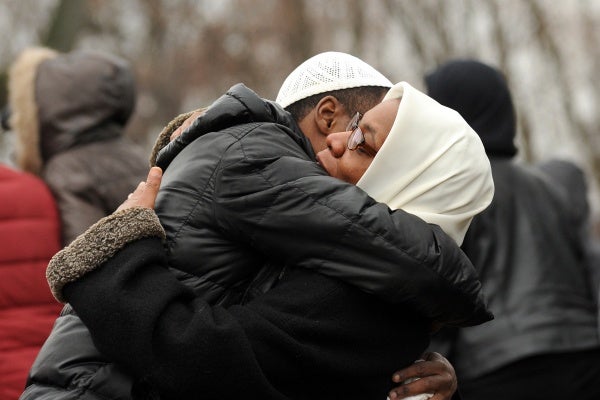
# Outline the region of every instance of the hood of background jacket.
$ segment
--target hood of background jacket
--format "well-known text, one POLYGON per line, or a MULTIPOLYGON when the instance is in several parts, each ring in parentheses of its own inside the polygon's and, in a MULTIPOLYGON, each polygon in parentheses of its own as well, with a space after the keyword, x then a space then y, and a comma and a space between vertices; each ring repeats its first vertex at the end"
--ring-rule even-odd
POLYGON ((443 105, 458 111, 461 115, 480 136, 488 155, 498 157, 513 157, 517 152, 514 142, 516 131, 516 117, 510 92, 503 74, 497 70, 478 61, 466 60, 454 60, 443 65, 425 77, 428 95, 443 105))
POLYGON ((121 135, 124 127, 133 111, 135 103, 135 85, 134 76, 127 61, 101 52, 81 51, 64 54, 45 48, 30 48, 22 52, 9 70, 8 91, 9 89, 10 125, 16 135, 17 163, 23 170, 39 174, 45 162, 54 155, 78 145, 121 135))
POLYGON ((377 201, 385 203, 392 209, 401 209, 417 216, 429 223, 437 224, 460 245, 473 217, 489 206, 493 197, 494 187, 490 163, 479 137, 457 112, 441 105, 433 99, 404 82, 399 82, 387 93, 383 100, 401 99, 394 122, 389 134, 367 170, 357 184, 377 201))

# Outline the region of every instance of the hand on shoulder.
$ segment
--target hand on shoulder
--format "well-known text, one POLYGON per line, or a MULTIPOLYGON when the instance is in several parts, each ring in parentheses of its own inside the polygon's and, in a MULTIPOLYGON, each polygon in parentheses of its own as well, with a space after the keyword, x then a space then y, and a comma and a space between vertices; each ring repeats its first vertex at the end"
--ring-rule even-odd
POLYGON ((146 181, 139 184, 133 193, 131 193, 125 201, 117 208, 116 212, 135 207, 140 207, 153 209, 160 185, 162 177, 162 170, 158 167, 152 167, 149 172, 146 181))

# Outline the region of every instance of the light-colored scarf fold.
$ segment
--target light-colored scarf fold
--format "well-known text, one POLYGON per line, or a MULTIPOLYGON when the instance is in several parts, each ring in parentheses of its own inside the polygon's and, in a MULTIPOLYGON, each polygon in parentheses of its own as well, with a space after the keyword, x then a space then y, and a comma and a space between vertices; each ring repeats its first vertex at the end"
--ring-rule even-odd
POLYGON ((484 210, 492 200, 494 188, 490 165, 481 141, 477 134, 457 112, 441 105, 428 96, 403 81, 391 88, 383 100, 401 98, 394 124, 387 138, 368 169, 357 184, 379 202, 386 203, 391 209, 402 209, 421 218, 429 223, 437 224, 460 245, 473 216, 484 210))

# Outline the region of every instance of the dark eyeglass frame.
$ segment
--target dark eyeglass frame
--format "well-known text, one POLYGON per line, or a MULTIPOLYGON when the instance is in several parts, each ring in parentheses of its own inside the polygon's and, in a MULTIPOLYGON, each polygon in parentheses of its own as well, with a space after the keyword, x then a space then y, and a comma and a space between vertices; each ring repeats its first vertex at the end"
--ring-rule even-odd
POLYGON ((347 145, 347 150, 353 151, 360 147, 366 150, 371 156, 375 156, 377 152, 364 143, 366 142, 364 134, 359 126, 359 123, 363 116, 360 112, 356 112, 350 121, 345 131, 350 131, 351 133, 348 138, 347 145))

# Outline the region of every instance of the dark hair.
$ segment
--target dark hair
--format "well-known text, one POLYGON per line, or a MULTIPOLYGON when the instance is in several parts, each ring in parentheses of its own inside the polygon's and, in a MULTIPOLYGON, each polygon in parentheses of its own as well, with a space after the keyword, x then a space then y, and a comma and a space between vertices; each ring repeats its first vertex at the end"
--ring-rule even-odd
POLYGON ((383 97, 390 88, 371 86, 358 87, 327 92, 317 94, 298 101, 285 108, 290 113, 296 122, 300 122, 311 110, 315 108, 319 101, 326 96, 333 96, 345 107, 349 115, 358 111, 362 114, 380 103, 383 97))

